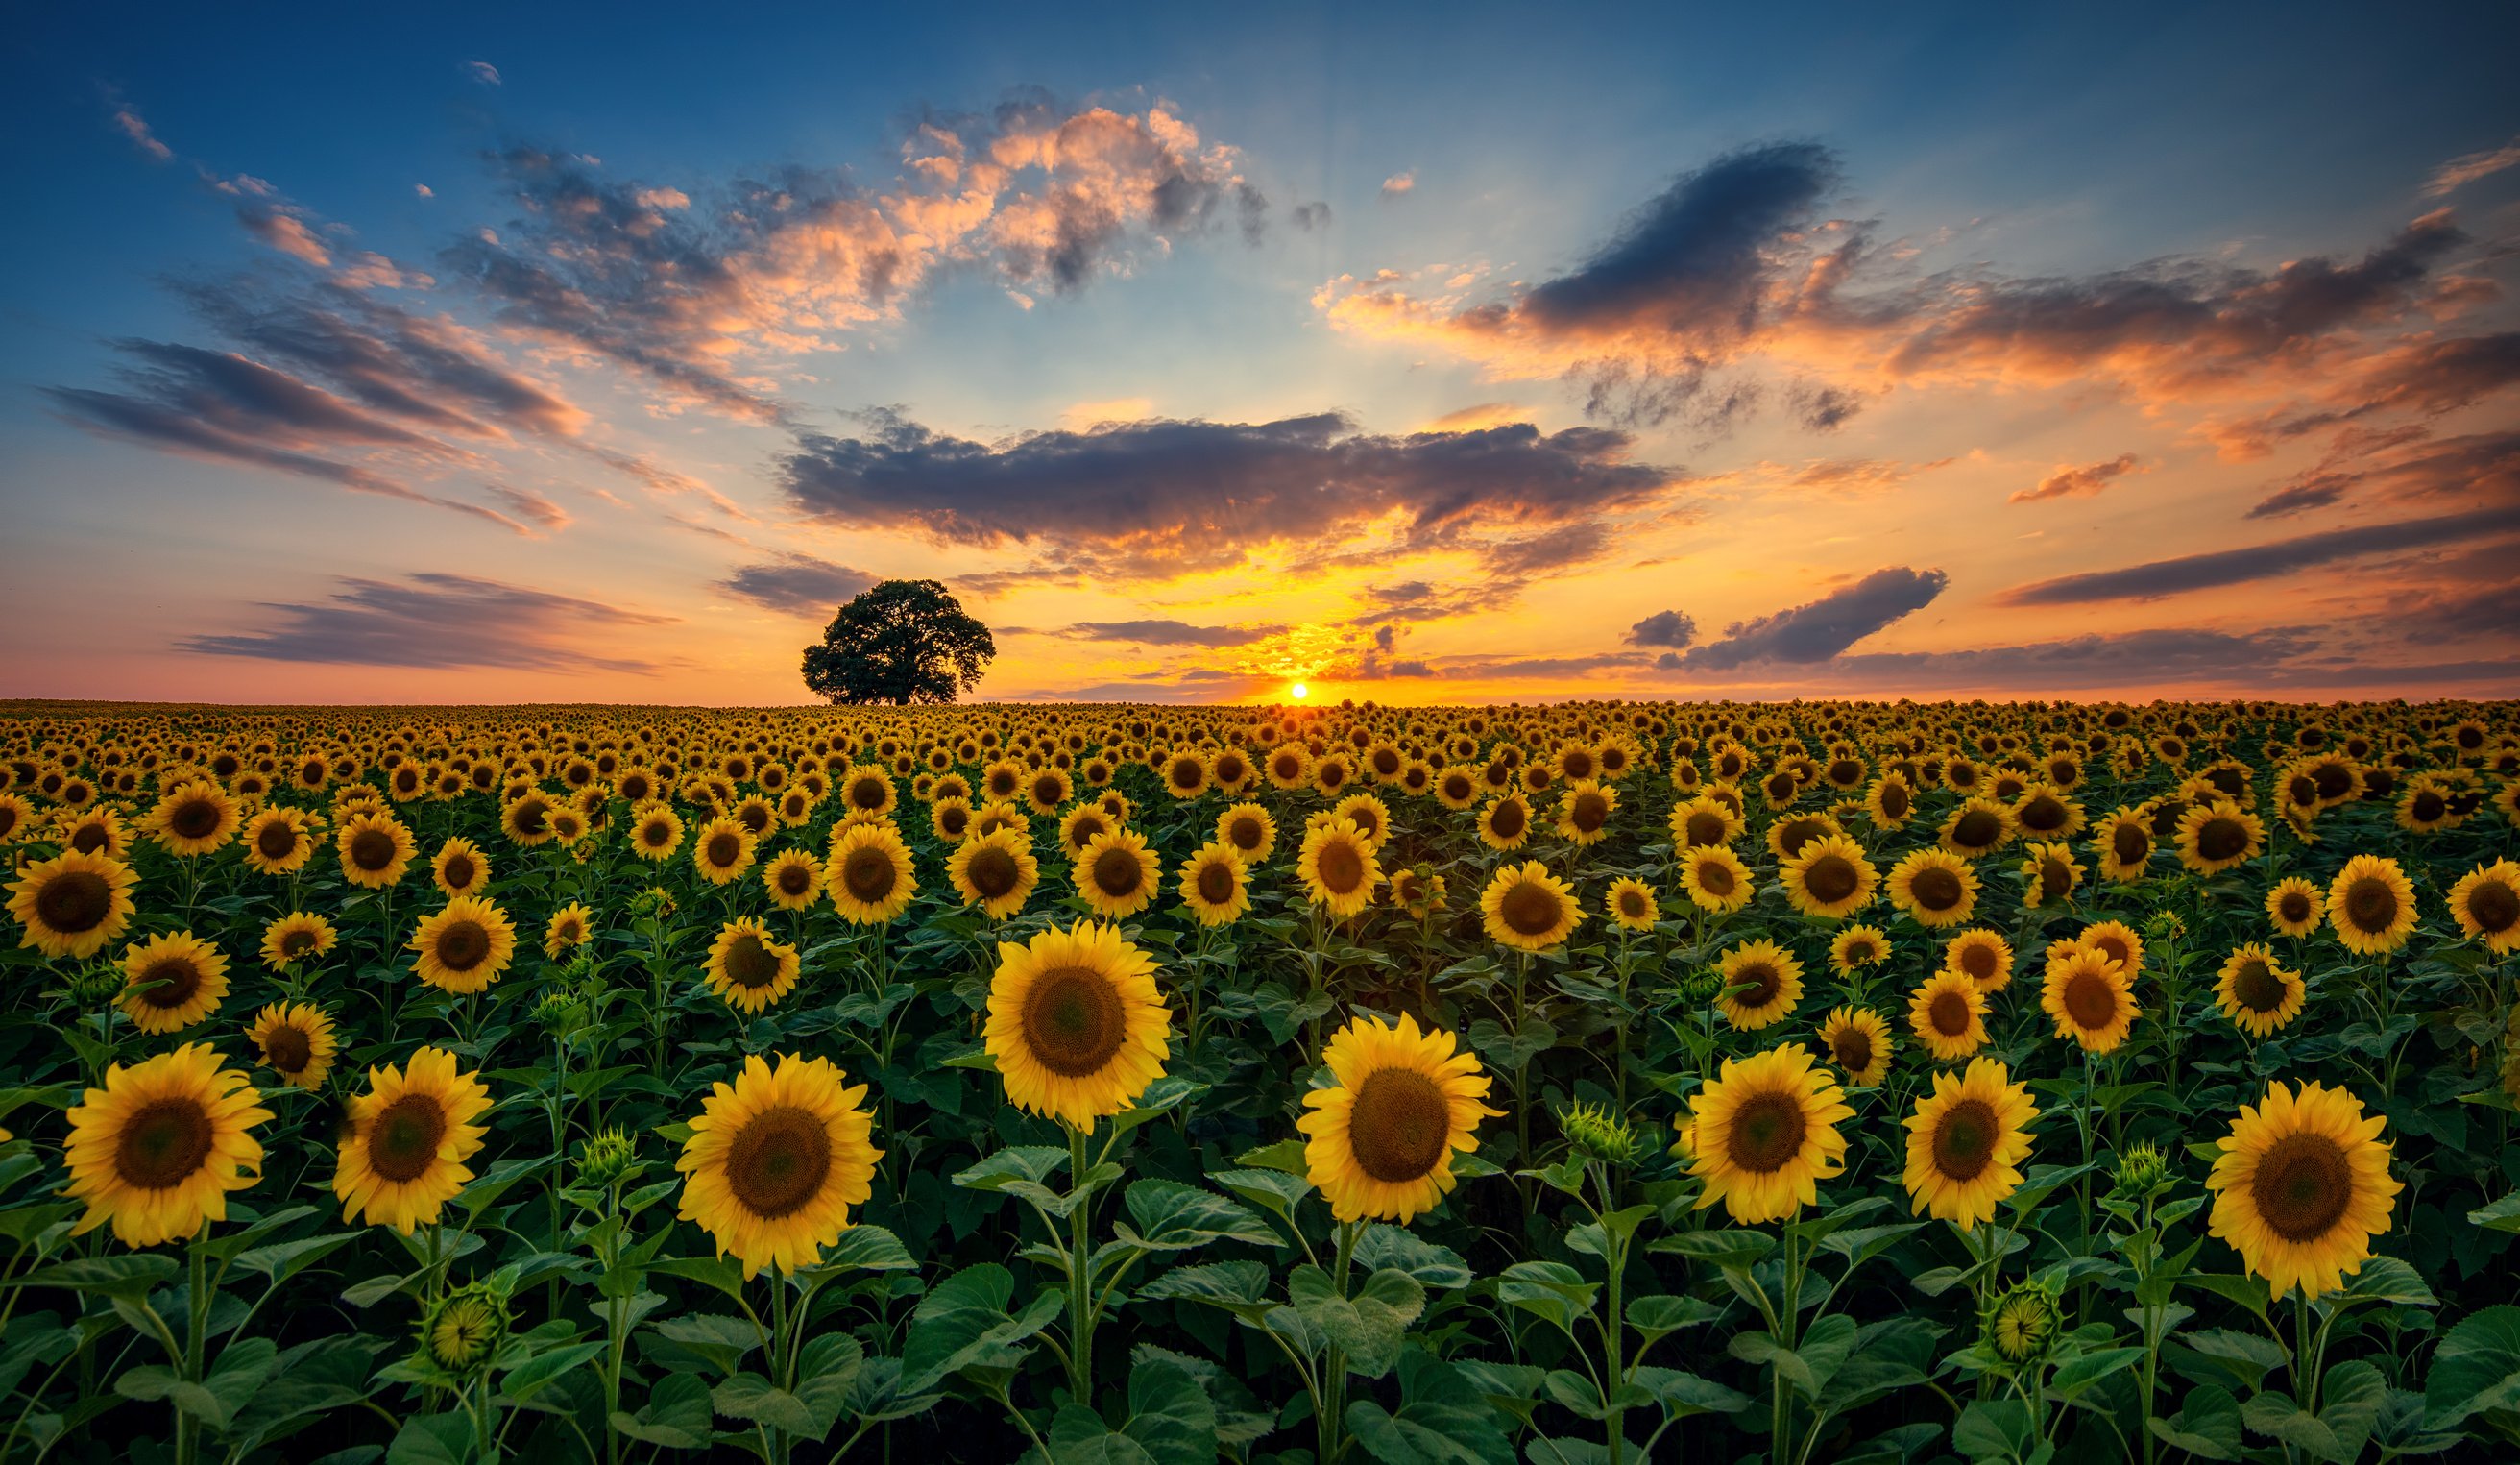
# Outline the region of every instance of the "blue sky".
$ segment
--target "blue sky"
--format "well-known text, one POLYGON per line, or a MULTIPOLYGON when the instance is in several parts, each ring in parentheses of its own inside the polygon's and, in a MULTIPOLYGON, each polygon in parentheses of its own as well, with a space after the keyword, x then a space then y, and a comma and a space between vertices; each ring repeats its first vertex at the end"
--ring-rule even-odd
POLYGON ((0 156, 34 226, 0 238, 0 466, 12 526, 0 691, 69 696, 792 700, 795 652, 830 609, 764 583, 841 590, 878 573, 948 577, 1004 635, 989 696, 1260 696, 1293 676, 1386 700, 1798 693, 2509 692, 2518 645, 2494 558, 2514 505, 2508 289, 2520 168, 2489 165, 2442 189, 2443 168, 2520 141, 2505 67, 2520 31, 2509 8, 2126 7, 2077 14, 1849 7, 1775 16, 1672 7, 1112 12, 1081 22, 1028 8, 655 10, 47 14, 30 20, 0 71, 0 156), (979 148, 1101 115, 1129 158, 1081 185, 1074 146, 1035 192, 1120 210, 1068 289, 1004 243, 1025 185, 1000 192, 981 233, 922 253, 906 290, 854 292, 734 244, 745 179, 844 199, 885 197, 922 123, 979 148), (229 396, 215 451, 120 409, 202 403, 215 365, 373 407, 339 377, 274 355, 272 325, 307 304, 427 322, 557 404, 530 433, 278 429, 229 396), (2387 554, 2277 548, 2245 577, 2099 602, 2023 587, 2089 572, 2411 522, 2387 554), (1797 197, 1722 280, 1754 292, 1757 327, 1674 305, 1707 239, 1736 225, 1746 158, 1797 197), (557 330, 475 277, 562 242, 634 292, 557 330), (2409 271, 2350 310, 2270 338, 2265 303, 2303 259, 2351 273, 2404 237, 2409 271), (646 229, 691 230, 683 259, 742 286, 742 317, 638 319, 646 229), (1595 264, 1690 177, 1700 206, 1629 251, 1639 314, 1552 315, 1545 281, 1630 285, 1595 264), (1437 513, 1448 456, 1357 440, 1431 432, 1445 450, 1531 425, 1477 503, 1437 513), (2179 298, 2136 340, 2037 340, 2028 310, 2129 302, 2134 283, 2179 298), (535 234, 535 213, 576 185, 669 200, 612 233, 535 234), (874 407, 924 432, 874 504, 813 442, 878 443, 874 407), (1102 423, 1093 484, 1070 482, 1022 442, 1102 423), (1142 515, 1210 481, 1264 504, 1173 523, 1142 515), (720 367, 744 399, 694 400, 639 361, 720 367), (1797 274, 1852 240, 1864 286, 1823 301, 1797 274), (1328 413, 1344 427, 1297 447, 1232 430, 1328 413), (1183 160, 1202 211, 1167 218, 1151 190, 1183 160), (93 606, 84 645, 65 648, 39 628, 68 600, 93 606), (1304 494, 1363 494, 1372 513, 1298 511, 1304 494), (488 160, 515 149, 555 160, 530 183, 488 160), (1635 629, 1669 609, 1695 628, 1678 645, 1635 629), (1611 464, 1656 469, 1653 488, 1621 495, 1611 464), (1581 502, 1530 477, 1577 473, 1581 502), (1776 642, 1795 622, 1855 633, 1776 642), (430 636, 372 635, 388 613, 430 636))

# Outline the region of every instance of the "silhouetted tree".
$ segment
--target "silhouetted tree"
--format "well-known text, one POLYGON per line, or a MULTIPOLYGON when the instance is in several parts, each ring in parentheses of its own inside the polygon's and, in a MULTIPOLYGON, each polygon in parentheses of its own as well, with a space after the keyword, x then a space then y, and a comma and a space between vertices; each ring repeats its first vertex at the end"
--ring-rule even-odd
POLYGON ((827 629, 822 643, 803 650, 802 672, 808 689, 835 704, 949 704, 975 686, 996 650, 989 628, 968 614, 940 581, 922 579, 881 581, 841 608, 827 629))

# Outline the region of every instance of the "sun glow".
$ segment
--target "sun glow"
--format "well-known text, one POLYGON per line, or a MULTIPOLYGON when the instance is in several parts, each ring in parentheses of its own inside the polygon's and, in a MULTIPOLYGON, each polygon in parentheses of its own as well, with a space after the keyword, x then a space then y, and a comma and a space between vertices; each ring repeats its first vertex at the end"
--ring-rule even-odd
POLYGON ((1288 695, 1293 701, 1300 702, 1304 701, 1309 695, 1309 687, 1303 682, 1298 681, 1291 684, 1288 689, 1288 695))

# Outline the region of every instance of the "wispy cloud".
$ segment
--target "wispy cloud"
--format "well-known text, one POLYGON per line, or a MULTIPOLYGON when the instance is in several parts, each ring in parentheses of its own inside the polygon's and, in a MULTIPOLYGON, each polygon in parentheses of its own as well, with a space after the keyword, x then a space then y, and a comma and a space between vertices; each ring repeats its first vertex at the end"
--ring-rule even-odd
POLYGON ((614 653, 631 632, 670 623, 672 618, 623 610, 578 598, 456 573, 420 573, 401 583, 344 577, 327 601, 266 604, 261 609, 278 615, 278 623, 262 630, 190 637, 175 648, 186 654, 342 665, 422 668, 498 667, 562 672, 597 670, 643 674, 657 670, 659 663, 614 653))
POLYGON ((2009 497, 2009 502, 2024 503, 2073 496, 2097 496, 2116 481, 2129 475, 2150 471, 2149 467, 2137 454, 2130 452, 2105 461, 2079 466, 2059 468, 2032 487, 2015 491, 2009 497))
POLYGON ((2470 153, 2452 160, 2441 166, 2428 181, 2423 191, 2428 198, 2445 196, 2470 183, 2520 164, 2520 137, 2498 148, 2470 153))
POLYGON ((2233 549, 2194 554, 2115 570, 2081 573, 2015 587, 1999 598, 2002 604, 2018 606, 2076 604, 2151 599, 2274 577, 2343 561, 2464 541, 2472 537, 2520 531, 2520 506, 2424 519, 2360 526, 2233 549))

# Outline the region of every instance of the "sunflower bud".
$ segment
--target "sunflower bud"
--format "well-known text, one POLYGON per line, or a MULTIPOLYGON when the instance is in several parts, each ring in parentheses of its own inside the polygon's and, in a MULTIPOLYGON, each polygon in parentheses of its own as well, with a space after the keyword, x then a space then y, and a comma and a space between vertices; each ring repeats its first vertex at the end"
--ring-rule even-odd
POLYGON ((1710 1005, 1723 991, 1727 984, 1719 968, 1708 967, 1690 973, 1679 982, 1678 989, 1684 1001, 1694 1006, 1710 1005))
POLYGON ((2035 1365, 2051 1351, 2063 1322, 2055 1291, 2044 1283, 2025 1281, 2013 1285, 1996 1300, 1983 1318, 1983 1343, 2007 1366, 2018 1369, 2035 1365))
POLYGON ((125 971, 119 961, 93 961, 80 966, 68 979, 68 987, 72 998, 82 1006, 98 1005, 111 1000, 122 992, 127 983, 125 971))
POLYGON ((601 1131, 587 1140, 582 1147, 578 1163, 576 1179, 579 1186, 589 1188, 608 1186, 624 1177, 630 1170, 636 1159, 636 1140, 617 1126, 601 1131))
POLYGON ((632 898, 628 903, 629 912, 635 917, 654 916, 660 919, 672 916, 676 910, 676 904, 671 894, 661 887, 652 887, 632 898))
POLYGON ((2114 1179, 2114 1190, 2121 1195, 2141 1196, 2151 1193, 2165 1178, 2168 1168, 2166 1157, 2156 1145, 2148 1141, 2138 1143, 2121 1152, 2114 1179))
POLYGON ((473 1377, 489 1366, 505 1340, 512 1320, 507 1286, 495 1281, 477 1281, 447 1293, 424 1313, 419 1330, 420 1349, 426 1362, 458 1380, 473 1377))
POLYGON ((574 990, 564 989, 544 994, 532 1012, 533 1021, 556 1038, 566 1038, 581 1030, 587 1026, 590 1015, 586 999, 574 990))
POLYGON ((1634 1158, 1638 1144, 1637 1134, 1625 1120, 1599 1105, 1578 1103, 1558 1114, 1560 1126, 1577 1156, 1585 1162, 1616 1166, 1627 1164, 1634 1158))

